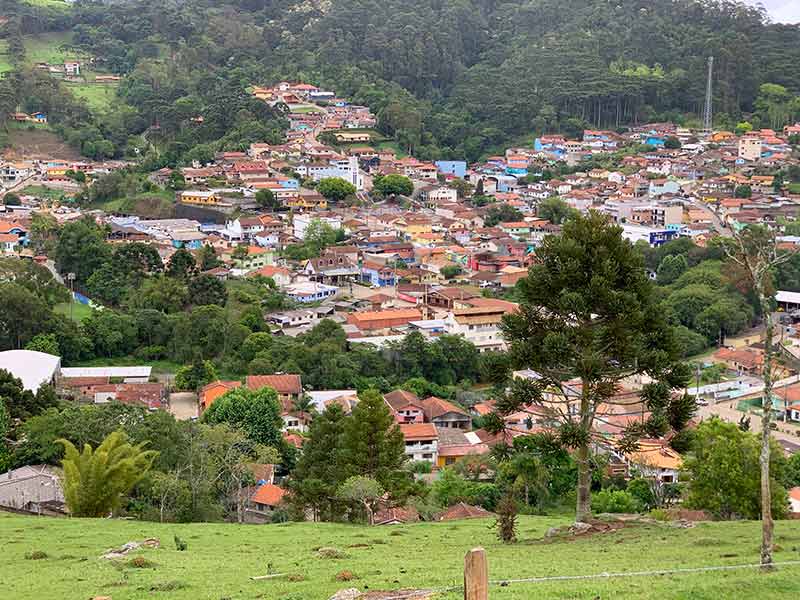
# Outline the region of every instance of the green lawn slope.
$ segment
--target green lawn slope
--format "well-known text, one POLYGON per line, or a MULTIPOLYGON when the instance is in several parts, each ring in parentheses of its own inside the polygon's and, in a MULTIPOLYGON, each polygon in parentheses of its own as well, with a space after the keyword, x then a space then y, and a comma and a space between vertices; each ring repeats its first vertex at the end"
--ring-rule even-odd
MULTIPOLYGON (((520 542, 508 547, 497 542, 491 519, 375 528, 334 524, 293 523, 264 526, 242 526, 231 524, 163 524, 132 521, 33 518, 0 513, 0 539, 3 547, 0 577, 4 597, 16 600, 86 599, 103 594, 117 600, 149 598, 310 600, 326 598, 344 587, 374 590, 450 586, 461 584, 464 551, 479 545, 487 549, 491 580, 752 563, 757 561, 760 525, 756 522, 701 523, 689 530, 662 525, 638 525, 613 533, 567 541, 541 541, 547 528, 567 522, 559 517, 521 517, 519 523, 520 542), (107 549, 150 537, 160 538, 162 547, 130 553, 128 560, 117 562, 99 558, 107 549), (318 547, 336 547, 344 553, 343 559, 319 558, 318 547), (291 574, 291 578, 250 581, 250 576, 264 574, 268 571, 291 574), (177 552, 173 540, 175 533, 188 543, 188 551, 177 552), (336 581, 336 574, 348 570, 358 578, 348 582, 336 581), (36 551, 47 555, 37 560, 25 557, 36 551), (130 564, 133 557, 144 557, 139 568, 130 564)), ((714 600, 791 598, 797 592, 800 566, 786 566, 765 575, 754 569, 656 576, 517 584, 491 587, 492 600, 630 598, 714 600)), ((800 522, 788 521, 777 523, 777 561, 800 560, 800 522)), ((458 591, 440 595, 445 600, 460 598, 458 591)))

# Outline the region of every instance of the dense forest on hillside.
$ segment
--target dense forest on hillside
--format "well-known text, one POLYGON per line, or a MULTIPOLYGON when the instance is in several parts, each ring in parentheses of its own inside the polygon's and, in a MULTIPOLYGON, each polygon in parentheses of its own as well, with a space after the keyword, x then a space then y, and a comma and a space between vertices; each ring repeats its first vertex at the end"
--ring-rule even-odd
POLYGON ((443 156, 473 159, 504 144, 545 131, 577 132, 587 126, 614 127, 664 118, 686 123, 700 112, 704 91, 707 56, 715 56, 715 111, 720 124, 727 125, 752 110, 761 83, 779 83, 795 94, 800 92, 800 26, 770 24, 763 10, 731 1, 709 0, 364 0, 189 0, 104 2, 79 0, 72 6, 33 5, 21 0, 2 0, 0 7, 8 19, 3 30, 11 54, 25 48, 18 37, 50 31, 72 31, 72 46, 93 55, 104 69, 125 76, 118 90, 118 105, 108 115, 87 115, 78 108, 64 111, 60 94, 39 91, 51 84, 27 72, 19 59, 0 96, 4 108, 14 101, 30 109, 48 108, 67 131, 83 130, 80 139, 111 140, 116 156, 143 145, 136 137, 157 126, 148 142, 155 146, 154 164, 203 157, 211 150, 241 146, 255 139, 276 139, 285 125, 281 115, 247 98, 247 86, 299 78, 333 89, 356 102, 369 105, 378 115, 381 129, 423 158, 443 156), (190 120, 200 113, 205 119, 200 127, 190 120))

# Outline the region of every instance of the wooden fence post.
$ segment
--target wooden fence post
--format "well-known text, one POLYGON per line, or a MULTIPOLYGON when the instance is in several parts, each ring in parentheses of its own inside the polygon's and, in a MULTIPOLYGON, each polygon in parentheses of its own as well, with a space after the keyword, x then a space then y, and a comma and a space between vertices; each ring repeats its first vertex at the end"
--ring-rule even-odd
POLYGON ((488 565, 484 548, 475 548, 467 552, 465 557, 464 576, 464 600, 488 600, 488 565))

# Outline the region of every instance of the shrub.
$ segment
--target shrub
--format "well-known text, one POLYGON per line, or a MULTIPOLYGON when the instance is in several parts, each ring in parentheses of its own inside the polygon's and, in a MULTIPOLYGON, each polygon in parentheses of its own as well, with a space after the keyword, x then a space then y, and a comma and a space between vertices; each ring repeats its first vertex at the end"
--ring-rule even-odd
POLYGON ((517 504, 512 494, 506 493, 497 505, 497 511, 498 515, 496 521, 497 532, 500 540, 505 543, 512 543, 516 541, 517 504))
POLYGON ((358 579, 358 577, 352 572, 348 570, 342 570, 334 576, 337 581, 350 581, 354 579, 358 579))
POLYGON ((322 547, 317 550, 317 554, 319 558, 326 559, 343 559, 347 557, 346 553, 339 549, 331 547, 322 547))
POLYGON ((40 560, 48 558, 48 556, 46 552, 40 550, 36 550, 25 554, 25 558, 29 560, 40 560))
POLYGON ((155 345, 150 346, 144 346, 135 350, 134 355, 136 358, 144 360, 160 360, 166 358, 168 354, 166 346, 155 345))
POLYGON ((670 513, 664 509, 654 509, 649 512, 649 517, 655 520, 660 521, 670 521, 671 519, 670 513))
POLYGON ((156 564, 142 556, 138 556, 130 559, 127 563, 129 567, 142 569, 147 568, 154 568, 156 564))
POLYGON ((641 508, 639 501, 629 492, 620 490, 603 490, 593 495, 592 500, 592 506, 594 511, 600 513, 631 513, 638 512, 641 508))

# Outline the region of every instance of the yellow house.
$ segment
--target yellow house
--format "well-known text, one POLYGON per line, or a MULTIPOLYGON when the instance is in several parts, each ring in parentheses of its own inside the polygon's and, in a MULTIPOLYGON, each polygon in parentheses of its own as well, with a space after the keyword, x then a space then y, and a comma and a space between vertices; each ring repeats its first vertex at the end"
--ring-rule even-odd
POLYGON ((327 209, 327 199, 320 195, 295 195, 287 199, 285 203, 287 207, 295 209, 309 210, 316 209, 327 209))
POLYGON ((216 205, 220 204, 221 200, 214 192, 210 191, 189 190, 181 192, 180 198, 181 202, 186 204, 207 205, 216 205))
POLYGON ((397 223, 398 229, 408 237, 413 239, 422 234, 428 234, 432 233, 432 222, 428 219, 409 219, 404 222, 397 223))
POLYGON ((361 133, 351 132, 339 132, 334 134, 336 141, 342 143, 349 143, 370 142, 371 138, 370 134, 362 132, 361 133))

